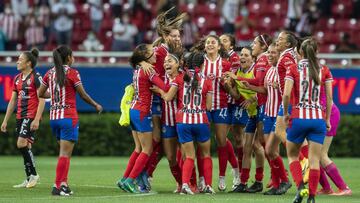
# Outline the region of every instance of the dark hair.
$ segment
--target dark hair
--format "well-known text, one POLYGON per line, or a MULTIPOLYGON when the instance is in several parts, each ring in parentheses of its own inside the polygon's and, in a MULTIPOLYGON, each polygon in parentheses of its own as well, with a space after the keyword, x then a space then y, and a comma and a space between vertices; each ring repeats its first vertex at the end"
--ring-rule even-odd
POLYGON ((269 47, 273 40, 272 39, 268 34, 260 34, 262 35, 258 35, 257 37, 261 46, 265 46, 267 48, 263 51, 266 51, 268 47, 269 47))
POLYGON ((249 46, 246 46, 242 47, 241 51, 244 49, 246 49, 250 51, 251 57, 252 55, 252 48, 249 46))
POLYGON ((319 74, 320 68, 316 54, 317 54, 317 42, 312 38, 305 40, 301 45, 301 49, 303 53, 304 58, 309 60, 309 72, 312 79, 315 83, 316 85, 320 85, 320 81, 319 74))
POLYGON ((201 52, 193 52, 188 56, 187 60, 188 66, 189 64, 188 70, 189 72, 193 72, 193 74, 191 77, 188 72, 185 72, 183 79, 186 82, 191 82, 191 87, 192 91, 196 90, 198 87, 198 78, 196 74, 197 70, 204 62, 204 54, 201 52))
POLYGON ((142 43, 144 44, 139 44, 134 50, 132 54, 129 59, 129 62, 131 66, 135 69, 138 64, 143 61, 147 61, 148 59, 149 58, 145 55, 148 53, 148 46, 150 46, 151 45, 147 44, 142 43))
POLYGON ((69 56, 72 56, 72 51, 68 46, 62 45, 58 47, 53 51, 53 58, 55 67, 56 75, 56 83, 61 87, 63 87, 65 85, 66 81, 66 77, 63 65, 67 65, 69 56))
POLYGON ((205 51, 205 44, 207 39, 211 37, 217 40, 220 47, 219 54, 222 58, 227 58, 229 57, 228 54, 224 48, 221 42, 219 37, 216 35, 208 35, 204 37, 189 50, 193 52, 194 51, 201 52, 205 51))
POLYGON ((37 63, 37 61, 39 54, 39 50, 35 48, 31 49, 31 51, 26 51, 22 53, 26 56, 27 60, 31 62, 31 68, 34 69, 37 63))
POLYGON ((286 35, 286 41, 289 43, 291 44, 286 48, 293 48, 297 46, 298 44, 298 38, 293 32, 287 31, 283 31, 286 35))
POLYGON ((171 43, 168 46, 168 54, 170 54, 174 56, 178 59, 180 65, 181 63, 182 65, 184 54, 184 50, 182 46, 179 46, 175 44, 171 43))

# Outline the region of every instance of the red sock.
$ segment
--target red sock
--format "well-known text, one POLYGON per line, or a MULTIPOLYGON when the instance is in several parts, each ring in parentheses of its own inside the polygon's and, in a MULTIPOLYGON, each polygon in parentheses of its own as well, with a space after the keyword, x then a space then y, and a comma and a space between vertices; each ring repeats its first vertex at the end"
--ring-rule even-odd
POLYGON ((66 170, 68 157, 67 157, 62 156, 58 158, 58 161, 56 169, 56 176, 55 183, 57 188, 60 188, 61 182, 63 181, 64 175, 66 170))
POLYGON ((182 182, 181 170, 179 166, 178 165, 178 164, 175 165, 170 167, 171 172, 173 176, 179 185, 183 184, 182 183, 181 180, 182 182))
POLYGON ((125 171, 123 177, 126 178, 128 177, 132 169, 133 168, 137 158, 138 157, 140 153, 136 152, 137 151, 133 151, 130 157, 125 171))
POLYGON ((145 153, 141 152, 136 160, 136 161, 132 170, 131 171, 129 175, 129 178, 135 179, 143 170, 145 166, 149 159, 149 155, 145 153))
POLYGON ((189 185, 190 180, 192 173, 192 171, 194 167, 194 160, 190 158, 186 158, 183 165, 182 174, 182 182, 183 184, 186 183, 189 185))
POLYGON ((180 168, 182 168, 183 163, 182 154, 180 148, 177 149, 176 159, 180 168))
POLYGON ((212 173, 213 165, 211 157, 206 157, 203 159, 204 165, 204 175, 205 183, 206 185, 210 185, 211 187, 212 183, 212 173))
POLYGON ((295 161, 291 162, 289 166, 290 170, 291 173, 295 183, 296 183, 297 187, 299 187, 299 185, 303 182, 302 171, 301 166, 299 161, 295 161))
POLYGON ((320 170, 318 169, 310 169, 309 174, 309 192, 310 196, 315 196, 317 191, 318 184, 320 179, 320 170))
POLYGON ((229 163, 231 164, 232 168, 238 168, 238 164, 235 154, 234 149, 232 144, 228 139, 226 143, 227 148, 229 163))
POLYGON ((288 179, 287 173, 285 169, 285 167, 283 163, 283 161, 281 157, 282 156, 278 156, 275 160, 274 158, 274 163, 276 168, 278 168, 278 177, 279 177, 281 182, 286 182, 290 181, 288 179))
POLYGON ((195 166, 194 166, 192 171, 192 175, 190 179, 190 181, 191 185, 195 185, 196 186, 197 185, 197 181, 196 172, 195 166))
POLYGON ((225 176, 227 165, 228 158, 228 154, 226 145, 223 147, 217 147, 219 163, 219 176, 225 176))
POLYGON ((237 156, 238 160, 239 172, 241 173, 242 166, 243 152, 243 148, 241 147, 237 149, 237 156))
POLYGON ((241 183, 246 184, 249 178, 250 169, 248 168, 242 168, 240 178, 241 179, 241 183))
POLYGON ((67 185, 68 179, 68 175, 70 167, 70 158, 67 158, 65 171, 63 175, 62 182, 66 183, 67 185))
POLYGON ((271 176, 272 186, 276 189, 278 189, 280 184, 279 169, 276 165, 275 160, 270 160, 271 176))
POLYGON ((262 182, 264 175, 264 168, 263 167, 260 167, 256 168, 255 180, 258 182, 262 182))
POLYGON ((153 152, 151 156, 152 156, 151 159, 152 157, 151 162, 150 160, 148 164, 147 171, 146 169, 148 175, 152 177, 153 175, 153 173, 161 159, 163 153, 163 149, 161 145, 161 142, 154 142, 156 141, 152 142, 155 143, 156 147, 157 148, 153 148, 153 152))
POLYGON ((301 148, 300 150, 301 152, 305 158, 308 158, 308 145, 306 145, 302 147, 301 148))
POLYGON ((197 165, 199 176, 199 177, 203 177, 204 176, 204 172, 203 157, 202 159, 200 148, 197 148, 196 153, 197 165))
POLYGON ((301 151, 300 150, 299 157, 299 161, 301 161, 305 158, 301 151))

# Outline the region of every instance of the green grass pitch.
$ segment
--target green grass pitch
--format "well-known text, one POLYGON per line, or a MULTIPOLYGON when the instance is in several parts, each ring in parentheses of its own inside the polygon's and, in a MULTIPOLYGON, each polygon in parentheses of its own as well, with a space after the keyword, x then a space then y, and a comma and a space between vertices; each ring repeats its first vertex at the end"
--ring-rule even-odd
MULTIPOLYGON (((21 156, 13 157, 0 157, 0 202, 35 202, 37 203, 44 202, 132 202, 141 203, 145 202, 162 203, 174 202, 178 203, 187 202, 244 202, 254 203, 257 202, 269 203, 274 202, 291 202, 295 194, 295 187, 293 186, 286 195, 280 196, 265 196, 262 194, 230 194, 223 192, 218 192, 214 195, 209 195, 199 194, 192 196, 183 196, 171 193, 175 188, 175 182, 171 175, 167 165, 167 161, 163 158, 155 172, 152 184, 154 192, 147 194, 142 194, 136 195, 123 192, 114 184, 123 172, 127 162, 127 158, 121 157, 76 157, 72 158, 69 176, 69 183, 75 194, 70 197, 54 197, 50 194, 55 175, 56 157, 36 157, 37 170, 41 177, 40 182, 34 189, 13 189, 12 185, 21 183, 24 177, 22 161, 21 156)), ((360 159, 334 159, 341 172, 345 180, 349 185, 353 191, 353 195, 349 197, 317 196, 317 202, 340 202, 345 203, 360 202, 360 159)), ((214 158, 213 187, 217 189, 218 174, 217 159, 214 158)), ((228 190, 231 186, 232 177, 228 166, 227 182, 228 190)), ((268 178, 269 169, 266 167, 264 183, 268 182, 268 178)), ((253 181, 254 174, 252 170, 250 181, 253 181)))

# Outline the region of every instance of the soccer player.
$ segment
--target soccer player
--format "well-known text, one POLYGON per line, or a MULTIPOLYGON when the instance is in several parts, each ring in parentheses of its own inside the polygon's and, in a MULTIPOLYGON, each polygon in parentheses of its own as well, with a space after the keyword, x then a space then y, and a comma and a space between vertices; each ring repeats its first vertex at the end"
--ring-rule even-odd
POLYGON ((52 195, 68 196, 73 194, 68 184, 68 174, 70 167, 70 161, 73 149, 75 144, 78 140, 78 132, 79 128, 78 115, 76 108, 76 91, 83 100, 94 107, 97 112, 101 113, 103 108, 88 95, 83 87, 79 72, 77 70, 70 67, 74 62, 74 59, 72 51, 69 47, 61 45, 53 51, 54 67, 47 71, 38 92, 40 97, 51 97, 50 110, 50 125, 55 136, 60 146, 59 156, 56 171, 55 183, 52 190, 52 195), (49 93, 45 92, 49 89, 49 93))
POLYGON ((149 75, 147 75, 140 64, 142 61, 146 61, 147 63, 154 64, 156 60, 152 45, 146 44, 140 44, 135 49, 129 61, 134 70, 133 77, 133 84, 135 93, 130 111, 130 123, 135 144, 135 150, 131 155, 126 169, 122 178, 118 181, 117 185, 125 191, 132 193, 137 193, 139 192, 135 186, 134 181, 144 169, 149 159, 149 157, 153 150, 152 139, 152 130, 153 132, 152 124, 151 111, 152 93, 150 89, 153 84, 154 84, 165 89, 163 81, 153 73, 149 75))
MULTIPOLYGON (((231 119, 231 124, 230 129, 233 135, 237 148, 238 154, 241 155, 241 159, 237 160, 235 154, 233 146, 230 140, 228 138, 226 143, 228 154, 228 160, 232 167, 233 179, 233 188, 239 184, 240 184, 240 172, 239 165, 242 161, 242 144, 243 130, 248 118, 246 113, 244 109, 243 109, 238 105, 240 101, 239 99, 237 100, 228 95, 228 107, 229 111, 228 112, 231 119), (241 148, 241 153, 239 152, 241 148)), ((222 44, 229 57, 228 59, 231 64, 231 71, 236 73, 240 66, 240 58, 236 51, 237 50, 236 45, 235 37, 230 34, 224 34, 220 36, 221 45, 222 44)))
MULTIPOLYGON (((186 158, 183 165, 182 174, 182 185, 181 194, 194 194, 189 185, 194 166, 195 151, 194 140, 200 148, 203 161, 203 166, 205 186, 203 193, 209 194, 213 194, 215 193, 211 186, 212 184, 212 160, 210 154, 210 131, 208 119, 206 111, 211 109, 212 103, 212 82, 205 77, 201 72, 202 67, 197 67, 190 73, 184 73, 177 76, 175 80, 171 84, 171 88, 167 93, 162 91, 160 93, 165 101, 171 101, 177 94, 178 110, 176 115, 177 131, 182 148, 185 153, 186 158)), ((197 53, 191 58, 198 61, 204 60, 202 53, 197 53)), ((199 63, 203 67, 203 62, 199 63)))
POLYGON ((321 150, 327 130, 331 128, 330 120, 332 100, 332 74, 326 66, 320 66, 316 57, 317 51, 317 45, 315 39, 307 39, 301 44, 300 53, 303 59, 296 64, 290 66, 286 72, 284 92, 283 93, 284 117, 284 123, 289 125, 287 132, 287 153, 289 160, 289 167, 295 183, 297 184, 298 191, 293 202, 296 203, 302 201, 304 194, 304 185, 301 166, 298 158, 301 146, 306 138, 309 144, 309 165, 310 169, 309 176, 309 197, 307 202, 315 202, 315 197, 320 176, 320 164, 321 150), (326 98, 326 110, 325 115, 320 102, 320 86, 325 86, 326 98), (291 98, 292 112, 290 116, 288 109, 291 98))
POLYGON ((20 73, 15 76, 12 95, 3 121, 1 127, 2 132, 7 132, 7 124, 15 107, 17 107, 16 120, 16 133, 18 137, 17 142, 17 147, 23 156, 26 179, 20 185, 14 185, 15 188, 31 188, 36 185, 40 177, 37 173, 35 167, 35 162, 31 147, 35 140, 35 131, 39 128, 39 124, 44 108, 44 99, 38 98, 37 90, 40 86, 41 80, 41 75, 35 71, 37 60, 39 53, 38 49, 31 49, 33 50, 23 52, 19 57, 17 63, 17 69, 20 73))

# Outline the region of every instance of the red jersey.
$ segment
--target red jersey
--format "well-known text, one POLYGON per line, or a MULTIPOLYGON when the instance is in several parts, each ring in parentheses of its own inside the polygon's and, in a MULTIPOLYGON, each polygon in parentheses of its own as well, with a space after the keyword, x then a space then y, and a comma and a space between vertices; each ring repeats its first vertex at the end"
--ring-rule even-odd
POLYGON ((194 91, 191 90, 191 83, 188 83, 183 80, 184 74, 181 74, 176 77, 174 81, 171 82, 171 86, 174 86, 178 88, 177 96, 178 104, 178 110, 176 114, 176 123, 192 124, 196 124, 209 123, 208 121, 206 105, 206 95, 212 92, 212 82, 204 77, 204 76, 199 74, 196 76, 198 80, 198 88, 194 91))
POLYGON ((165 76, 164 62, 166 57, 168 53, 168 48, 166 44, 162 44, 159 46, 154 48, 154 50, 156 58, 156 63, 154 64, 154 68, 159 77, 163 80, 164 80, 165 76))
POLYGON ((76 108, 76 87, 82 84, 79 72, 76 70, 68 66, 64 66, 65 75, 66 79, 65 85, 61 88, 56 82, 56 74, 55 67, 51 68, 45 75, 43 81, 43 85, 49 88, 51 98, 50 107, 50 120, 55 120, 59 119, 70 118, 74 119, 73 123, 77 123, 78 116, 76 108))
POLYGON ((37 94, 37 88, 39 88, 42 79, 40 74, 33 71, 25 78, 23 78, 23 74, 21 73, 15 76, 14 82, 13 85, 13 91, 17 93, 17 111, 16 118, 19 119, 29 118, 34 119, 36 115, 39 102, 39 100, 37 94))
MULTIPOLYGON (((177 100, 175 97, 173 100, 169 101, 165 102, 167 101, 162 100, 162 107, 163 105, 162 113, 162 117, 161 115, 162 120, 162 124, 166 125, 167 126, 175 126, 176 122, 176 113, 178 109, 177 106, 177 100)), ((165 75, 165 84, 166 86, 170 86, 171 82, 172 82, 176 79, 171 79, 167 76, 169 75, 165 75)))
POLYGON ((205 57, 204 66, 202 70, 202 74, 206 76, 206 78, 212 81, 212 85, 214 96, 213 94, 212 103, 212 109, 210 110, 217 110, 222 108, 226 108, 228 104, 228 100, 227 93, 225 90, 221 81, 221 78, 224 73, 230 71, 231 64, 226 60, 222 58, 219 55, 218 57, 215 61, 211 61, 205 54, 205 57))
MULTIPOLYGON (((254 78, 246 78, 238 77, 238 80, 245 81, 247 81, 249 84, 257 86, 264 86, 264 80, 266 73, 271 66, 265 53, 259 55, 254 65, 254 78)), ((267 96, 263 94, 257 93, 258 101, 258 106, 264 105, 266 102, 267 96)))
POLYGON ((145 116, 149 114, 151 111, 151 106, 153 97, 153 93, 150 89, 152 86, 154 84, 161 88, 161 89, 165 89, 164 84, 160 78, 156 75, 155 74, 147 75, 141 67, 142 66, 137 66, 133 73, 133 74, 134 96, 131 107, 131 109, 135 109, 140 111, 140 115, 141 119, 145 116))
POLYGON ((267 97, 265 107, 265 115, 269 116, 270 117, 276 117, 278 113, 280 104, 282 100, 278 82, 279 81, 278 77, 277 68, 273 65, 267 72, 267 73, 264 80, 265 86, 267 90, 267 97))
POLYGON ((332 82, 333 79, 330 71, 326 66, 322 66, 319 75, 321 81, 321 85, 316 85, 314 81, 311 78, 309 71, 309 64, 308 60, 304 59, 297 64, 290 66, 286 74, 285 80, 292 80, 294 83, 291 98, 292 109, 291 118, 310 119, 323 119, 323 108, 320 103, 320 86, 325 84, 325 82, 332 82))
POLYGON ((281 94, 283 94, 285 81, 284 81, 288 67, 294 64, 296 64, 296 56, 294 51, 292 48, 288 48, 290 49, 287 49, 281 53, 277 64, 277 71, 278 69, 280 88, 281 94))
MULTIPOLYGON (((231 73, 232 71, 235 75, 236 73, 240 67, 240 58, 237 53, 233 50, 230 50, 228 54, 229 56, 229 61, 231 65, 231 73)), ((232 98, 230 94, 228 94, 228 103, 231 104, 239 104, 238 100, 237 102, 234 98, 232 98)))

